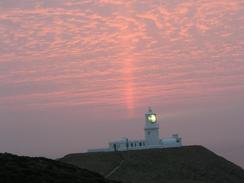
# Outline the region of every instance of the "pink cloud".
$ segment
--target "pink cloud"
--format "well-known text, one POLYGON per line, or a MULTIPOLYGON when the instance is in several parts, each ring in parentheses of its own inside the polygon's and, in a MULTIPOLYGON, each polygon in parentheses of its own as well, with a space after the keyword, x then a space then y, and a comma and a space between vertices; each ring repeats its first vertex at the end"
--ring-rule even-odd
POLYGON ((0 95, 1 101, 11 104, 21 105, 26 103, 37 106, 65 105, 95 103, 126 105, 130 109, 135 107, 147 99, 155 97, 168 98, 183 98, 190 95, 197 97, 203 94, 212 95, 221 91, 242 89, 244 68, 241 63, 243 59, 243 37, 241 33, 244 27, 240 25, 243 20, 240 15, 243 9, 240 1, 191 1, 175 3, 164 3, 131 1, 133 2, 102 0, 94 2, 89 0, 80 2, 63 1, 46 8, 41 4, 32 8, 2 8, 0 15, 0 51, 1 55, 0 62, 1 69, 0 76, 0 84, 7 89, 13 86, 21 91, 13 96, 0 95), (34 88, 22 91, 23 85, 40 86, 39 90, 34 88), (45 85, 53 86, 50 92, 41 92, 46 90, 45 85), (85 91, 78 94, 74 91, 85 91), (111 10, 106 14, 105 9, 111 10))

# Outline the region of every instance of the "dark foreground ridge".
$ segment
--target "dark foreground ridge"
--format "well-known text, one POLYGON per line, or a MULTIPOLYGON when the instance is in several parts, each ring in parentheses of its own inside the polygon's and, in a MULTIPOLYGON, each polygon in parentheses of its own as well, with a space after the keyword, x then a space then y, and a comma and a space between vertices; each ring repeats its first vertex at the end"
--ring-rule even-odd
POLYGON ((201 146, 187 146, 178 148, 142 150, 138 151, 116 152, 96 153, 85 153, 65 155, 60 161, 68 163, 97 172, 111 179, 124 182, 139 183, 244 183, 244 170, 238 166, 201 146))
POLYGON ((92 172, 84 169, 81 169, 72 165, 53 160, 51 160, 44 158, 34 158, 14 155, 6 153, 0 153, 0 183, 115 183, 106 179, 102 176, 97 173, 92 172))

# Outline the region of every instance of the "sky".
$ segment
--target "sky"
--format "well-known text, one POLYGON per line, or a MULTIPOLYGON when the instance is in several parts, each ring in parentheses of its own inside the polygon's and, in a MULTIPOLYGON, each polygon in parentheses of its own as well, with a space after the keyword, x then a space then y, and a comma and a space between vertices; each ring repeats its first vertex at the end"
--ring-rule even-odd
POLYGON ((125 137, 132 139, 144 139, 144 114, 150 105, 157 114, 160 127, 160 137, 167 137, 177 133, 183 138, 183 145, 203 145, 218 154, 244 167, 244 110, 244 0, 127 0, 21 0, 0 0, 0 152, 9 152, 22 155, 37 156, 45 156, 51 158, 57 158, 69 153, 84 152, 89 148, 106 147, 108 142, 125 137))

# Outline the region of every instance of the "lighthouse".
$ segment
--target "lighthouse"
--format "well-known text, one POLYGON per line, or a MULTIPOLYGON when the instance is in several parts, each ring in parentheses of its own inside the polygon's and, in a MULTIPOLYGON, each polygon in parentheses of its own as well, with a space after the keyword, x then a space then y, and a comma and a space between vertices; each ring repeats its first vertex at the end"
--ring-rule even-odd
POLYGON ((157 114, 153 112, 153 111, 150 106, 148 110, 145 114, 144 136, 144 139, 135 140, 131 140, 131 139, 125 137, 120 140, 116 141, 109 142, 109 147, 107 148, 103 148, 89 149, 88 152, 105 152, 118 151, 139 150, 157 148, 162 148, 181 147, 182 145, 182 141, 181 137, 178 136, 178 134, 174 134, 170 137, 162 138, 160 138, 159 133, 159 124, 157 118, 157 114))
POLYGON ((159 130, 159 124, 157 123, 157 119, 156 112, 155 114, 152 110, 150 106, 148 112, 145 113, 145 128, 144 126, 145 142, 146 146, 156 146, 160 145, 159 130))

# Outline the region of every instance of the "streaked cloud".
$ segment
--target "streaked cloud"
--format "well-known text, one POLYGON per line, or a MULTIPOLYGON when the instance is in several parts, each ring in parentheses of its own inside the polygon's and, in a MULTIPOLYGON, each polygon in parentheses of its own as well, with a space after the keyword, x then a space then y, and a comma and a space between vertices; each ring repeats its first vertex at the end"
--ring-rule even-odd
POLYGON ((63 0, 39 1, 3 1, 1 2, 0 25, 0 81, 1 85, 0 100, 7 107, 13 106, 30 107, 34 106, 69 105, 82 105, 99 103, 109 105, 120 105, 134 108, 149 99, 154 103, 156 98, 173 100, 176 98, 183 99, 188 96, 199 97, 203 94, 211 96, 217 93, 224 95, 225 91, 230 90, 242 92, 244 83, 243 44, 243 4, 241 0, 205 1, 181 1, 175 0, 170 2, 161 0, 141 1, 113 1, 107 0, 87 1, 67 1, 63 0))

